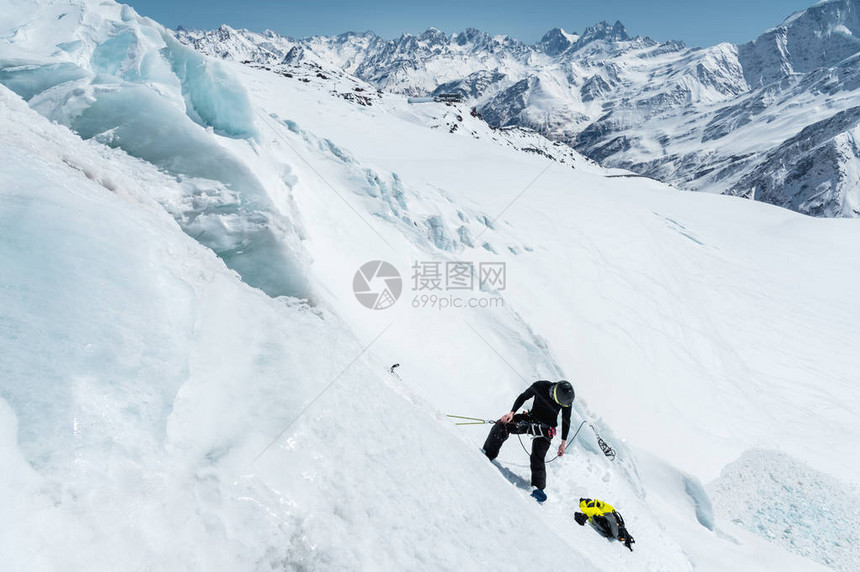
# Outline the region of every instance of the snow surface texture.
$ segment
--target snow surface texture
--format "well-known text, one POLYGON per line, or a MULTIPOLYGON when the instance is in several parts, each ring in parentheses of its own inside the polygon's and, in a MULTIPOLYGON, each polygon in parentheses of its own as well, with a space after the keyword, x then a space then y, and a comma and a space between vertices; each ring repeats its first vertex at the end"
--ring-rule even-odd
POLYGON ((753 446, 775 449, 847 481, 856 480, 858 335, 860 274, 853 251, 860 235, 852 221, 814 219, 732 197, 679 193, 655 181, 597 167, 568 148, 523 129, 492 130, 464 106, 429 103, 419 108, 344 73, 307 63, 248 66, 182 52, 162 27, 115 3, 11 3, 0 19, 0 51, 16 90, 0 88, 0 254, 5 270, 0 276, 0 452, 0 547, 5 567, 15 570, 456 570, 493 567, 664 570, 724 570, 741 561, 748 570, 815 570, 823 567, 725 519, 702 485, 753 446), (548 502, 540 507, 527 496, 528 460, 515 440, 507 444, 495 467, 478 453, 488 427, 454 427, 444 413, 497 418, 531 380, 564 376, 576 385, 575 424, 587 419, 619 453, 614 463, 605 458, 587 426, 563 458, 549 464, 548 502), (508 285, 474 295, 499 297, 505 305, 483 309, 417 308, 409 269, 415 261, 505 262, 508 285), (388 311, 370 311, 357 302, 351 287, 357 267, 376 258, 392 262, 404 276, 404 296, 388 311), (621 510, 637 543, 632 554, 571 520, 581 496, 604 498, 621 510))
POLYGON ((860 157, 849 125, 833 132, 837 114, 856 105, 860 86, 860 0, 825 0, 793 15, 752 42, 737 46, 725 43, 703 49, 628 35, 622 24, 602 22, 585 30, 581 35, 554 28, 534 45, 472 29, 449 35, 433 29, 387 41, 371 33, 295 39, 222 27, 211 32, 178 30, 177 38, 201 51, 218 57, 265 64, 306 62, 341 69, 385 90, 410 95, 459 93, 480 110, 489 125, 531 127, 553 140, 565 142, 607 166, 625 168, 688 189, 745 196, 821 217, 860 217, 860 188, 854 175, 860 170, 860 157), (778 151, 798 135, 820 139, 816 148, 805 151, 803 164, 786 168, 785 154, 778 151))

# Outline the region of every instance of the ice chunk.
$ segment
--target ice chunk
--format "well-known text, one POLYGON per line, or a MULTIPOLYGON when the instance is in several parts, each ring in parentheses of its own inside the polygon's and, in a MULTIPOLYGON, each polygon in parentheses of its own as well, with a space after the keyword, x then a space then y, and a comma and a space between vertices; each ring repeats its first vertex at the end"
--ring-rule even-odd
POLYGON ((137 43, 135 35, 131 30, 125 30, 112 38, 96 46, 91 57, 91 64, 93 72, 119 76, 127 60, 134 55, 134 52, 130 52, 133 46, 137 43))
POLYGON ((856 489, 786 454, 774 450, 754 449, 745 452, 741 457, 724 468, 719 478, 710 485, 718 515, 791 551, 838 570, 860 570, 860 519, 857 515, 856 507, 860 498, 856 489))
POLYGON ((26 100, 30 99, 35 95, 57 85, 83 78, 89 75, 86 71, 71 63, 61 63, 43 64, 35 62, 29 62, 10 60, 0 60, 0 82, 26 100))
POLYGON ((682 479, 686 493, 692 501, 695 508, 696 517, 700 524, 710 530, 714 530, 714 517, 712 504, 701 482, 694 476, 687 474, 682 474, 682 479))
POLYGON ((171 35, 165 31, 162 36, 166 45, 163 54, 171 64, 171 68, 181 82, 182 93, 186 102, 188 115, 196 122, 204 126, 212 127, 216 133, 230 137, 241 138, 253 137, 256 133, 253 113, 247 95, 241 85, 226 73, 221 63, 206 58, 191 48, 181 44, 171 35))
POLYGON ((196 205, 185 205, 171 211, 191 236, 212 249, 249 284, 259 288, 271 296, 310 297, 305 280, 292 255, 278 238, 286 232, 286 222, 278 220, 268 197, 256 176, 241 162, 223 148, 201 128, 193 123, 178 109, 146 86, 127 85, 122 89, 98 93, 94 103, 74 119, 71 126, 84 138, 92 138, 154 164, 172 174, 216 180, 235 192, 225 201, 205 201, 196 205))

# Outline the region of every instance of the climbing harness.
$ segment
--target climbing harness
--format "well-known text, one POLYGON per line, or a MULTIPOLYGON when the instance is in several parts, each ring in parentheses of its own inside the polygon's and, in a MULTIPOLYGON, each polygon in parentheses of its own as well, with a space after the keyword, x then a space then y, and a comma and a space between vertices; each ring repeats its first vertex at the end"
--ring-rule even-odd
MULTIPOLYGON (((532 455, 525 446, 522 440, 522 437, 519 433, 517 436, 522 448, 527 455, 532 455)), ((571 438, 567 442, 566 447, 570 445, 576 437, 580 430, 582 426, 585 422, 583 422, 571 438)), ((551 441, 555 434, 555 428, 548 427, 551 433, 549 440, 551 441)), ((558 454, 549 460, 545 461, 545 464, 551 463, 557 459, 559 456, 558 454)), ((540 437, 544 437, 541 434, 540 437)), ((538 438, 537 436, 532 438, 538 438)))
MULTIPOLYGON (((540 438, 546 438, 551 441, 556 433, 556 428, 547 425, 536 421, 520 420, 515 424, 522 432, 516 434, 522 448, 527 455, 531 454, 522 441, 522 434, 531 435, 533 439, 540 438)), ((596 437, 598 445, 605 456, 614 461, 617 455, 616 451, 603 439, 592 424, 589 425, 596 437)), ((495 424, 498 420, 489 420, 478 418, 453 415, 446 415, 450 418, 466 420, 467 421, 455 422, 455 425, 464 425, 495 424)), ((573 436, 568 439, 565 447, 569 447, 576 438, 587 421, 583 420, 579 425, 573 436)), ((545 465, 558 459, 559 455, 545 461, 545 465)))

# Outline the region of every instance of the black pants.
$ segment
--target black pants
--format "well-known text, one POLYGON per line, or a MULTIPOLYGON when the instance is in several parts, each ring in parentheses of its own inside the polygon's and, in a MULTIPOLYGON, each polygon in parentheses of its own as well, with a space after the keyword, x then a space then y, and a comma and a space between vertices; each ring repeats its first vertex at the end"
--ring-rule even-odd
MULTIPOLYGON (((496 422, 488 435, 483 448, 488 458, 494 459, 498 456, 501 446, 508 438, 510 434, 526 434, 529 430, 517 422, 529 420, 527 416, 522 414, 516 414, 511 423, 496 422)), ((538 437, 532 440, 532 448, 530 458, 531 482, 533 486, 542 490, 546 488, 546 472, 545 459, 551 443, 550 439, 543 437, 538 437)))

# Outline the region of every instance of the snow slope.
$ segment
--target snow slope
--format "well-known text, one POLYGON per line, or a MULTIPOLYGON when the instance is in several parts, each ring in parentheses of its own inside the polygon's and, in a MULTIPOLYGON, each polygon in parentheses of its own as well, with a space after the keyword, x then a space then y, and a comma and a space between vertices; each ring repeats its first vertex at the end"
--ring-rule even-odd
MULTIPOLYGON (((352 363, 366 341, 355 338, 335 315, 288 298, 273 299, 241 282, 208 250, 186 236, 149 196, 154 188, 171 189, 176 181, 125 155, 79 141, 72 134, 37 117, 4 88, 2 99, 2 136, 3 308, 3 464, 1 552, 6 570, 107 570, 408 569, 455 569, 467 561, 499 566, 524 559, 516 543, 503 550, 495 538, 508 530, 538 549, 544 566, 556 565, 564 540, 543 528, 537 508, 514 496, 494 468, 466 450, 439 420, 390 389, 381 363, 367 357, 352 363), (290 430, 264 458, 254 458, 293 420, 290 430), (312 398, 334 378, 338 385, 314 408, 312 398)), ((579 566, 593 567, 585 557, 569 552, 563 558, 579 566)))
POLYGON ((0 492, 4 514, 20 515, 23 526, 3 518, 2 552, 15 569, 455 569, 568 565, 587 569, 720 570, 743 558, 749 569, 814 570, 817 565, 721 519, 702 485, 751 447, 775 448, 844 480, 855 480, 858 390, 853 382, 860 313, 854 296, 860 275, 850 251, 860 231, 847 220, 817 220, 729 197, 677 193, 657 182, 599 168, 572 151, 524 130, 492 130, 461 106, 410 106, 402 96, 376 93, 361 81, 300 62, 254 67, 208 59, 179 44, 160 26, 115 3, 12 3, 0 31, 3 79, 2 104, 3 249, 2 354, 15 357, 2 365, 4 479, 0 492), (454 427, 444 413, 497 418, 531 380, 566 376, 577 388, 574 420, 588 420, 619 452, 615 463, 602 455, 587 425, 567 455, 549 466, 548 504, 538 507, 516 486, 528 473, 525 456, 514 440, 502 451, 500 471, 477 453, 487 427, 454 427), (415 261, 505 262, 507 288, 473 293, 475 298, 503 300, 501 308, 424 308, 410 276, 415 261), (351 291, 356 268, 376 258, 394 263, 404 278, 404 296, 388 311, 367 310, 351 291), (631 554, 571 520, 580 495, 604 498, 623 512, 638 543, 631 554))
MULTIPOLYGON (((409 122, 394 121, 377 108, 362 108, 332 100, 324 113, 305 113, 324 96, 315 86, 283 81, 278 76, 237 66, 235 70, 252 88, 251 97, 268 111, 298 127, 352 151, 348 160, 336 160, 350 170, 358 165, 404 185, 409 221, 394 220, 395 225, 421 229, 431 239, 435 230, 426 220, 441 217, 444 236, 457 237, 463 220, 447 198, 427 204, 441 190, 472 208, 463 211, 474 248, 454 239, 432 253, 443 259, 505 260, 510 277, 505 299, 527 324, 536 324, 565 371, 583 372, 583 384, 605 385, 600 411, 631 433, 649 432, 655 423, 668 426, 649 443, 666 442, 665 455, 701 426, 714 447, 733 450, 716 459, 714 449, 688 453, 692 469, 710 477, 743 450, 731 436, 773 434, 774 421, 788 431, 795 419, 784 412, 838 406, 830 422, 856 436, 849 408, 856 398, 852 373, 857 362, 850 344, 857 337, 857 303, 832 291, 834 283, 850 290, 859 280, 850 252, 857 228, 849 221, 821 223, 771 207, 751 206, 729 198, 679 194, 649 179, 606 178, 606 172, 583 161, 575 169, 464 134, 427 130, 419 115, 431 108, 398 107, 409 122), (500 212, 538 175, 521 199, 486 231, 481 216, 500 212), (780 333, 778 345, 764 342, 755 323, 765 323, 780 333), (721 419, 747 418, 744 428, 723 427, 721 419), (474 169, 487 155, 496 157, 493 169, 474 169), (808 387, 808 392, 779 392, 783 384, 808 387), (644 345, 639 340, 656 334, 664 343, 644 345), (637 417, 654 414, 647 426, 639 426, 637 417), (829 356, 826 369, 818 361, 823 352, 829 356), (745 296, 732 295, 743 284, 745 296), (289 88, 290 98, 275 95, 289 88)), ((360 261, 374 254, 399 262, 406 276, 410 250, 389 249, 370 228, 355 222, 371 244, 327 238, 326 258, 338 257, 334 264, 315 257, 312 271, 326 264, 326 284, 343 284, 360 261)), ((369 196, 374 227, 393 244, 387 220, 392 214, 384 198, 347 180, 342 188, 369 196)), ((321 217, 336 208, 337 196, 314 208, 322 192, 296 189, 301 211, 321 217)), ((377 321, 353 301, 351 290, 333 291, 344 311, 355 314, 355 322, 377 321)), ((516 369, 527 373, 541 366, 526 354, 506 356, 516 369)), ((448 363, 431 357, 422 366, 444 379, 448 363)), ((271 145, 283 145, 291 130, 282 128, 268 134, 271 145)), ((464 377, 471 379, 488 373, 464 363, 464 377)), ((844 478, 854 478, 856 464, 850 461, 839 470, 844 478)), ((310 244, 330 228, 306 228, 310 244)), ((814 436, 801 449, 814 456, 814 436)), ((849 458, 850 439, 836 446, 849 458)), ((415 310, 403 307, 401 312, 411 321, 415 310)), ((443 319, 452 328, 461 328, 456 319, 443 319)), ((406 351, 411 341, 402 340, 397 351, 406 351)), ((503 363, 497 373, 511 373, 503 363)), ((535 374, 551 375, 551 368, 535 374)))

